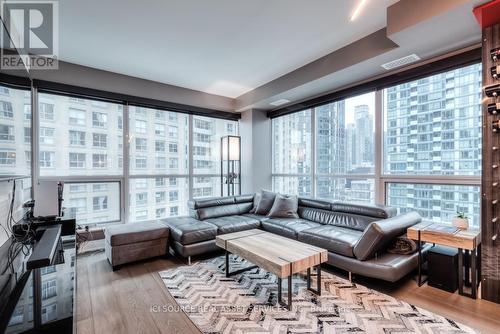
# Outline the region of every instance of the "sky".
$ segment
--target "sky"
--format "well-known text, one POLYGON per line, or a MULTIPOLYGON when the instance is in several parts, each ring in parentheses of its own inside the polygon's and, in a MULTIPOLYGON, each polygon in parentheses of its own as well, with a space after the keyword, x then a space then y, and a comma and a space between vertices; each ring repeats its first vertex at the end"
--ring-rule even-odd
POLYGON ((345 104, 346 110, 345 116, 346 118, 346 124, 354 123, 354 106, 361 105, 365 104, 369 106, 369 110, 370 114, 374 115, 375 103, 375 92, 371 92, 363 95, 361 95, 347 99, 345 104))

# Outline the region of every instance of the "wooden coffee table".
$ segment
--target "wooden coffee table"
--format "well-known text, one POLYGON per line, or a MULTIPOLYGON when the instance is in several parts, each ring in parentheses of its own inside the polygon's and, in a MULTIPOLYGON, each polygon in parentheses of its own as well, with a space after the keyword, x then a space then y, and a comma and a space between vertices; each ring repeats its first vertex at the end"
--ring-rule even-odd
POLYGON ((216 236, 216 245, 226 250, 226 277, 240 273, 258 267, 262 268, 278 277, 278 302, 290 309, 292 305, 292 275, 303 271, 307 271, 307 289, 321 296, 321 263, 328 261, 328 254, 327 250, 257 229, 249 230, 216 236), (231 272, 229 266, 229 253, 237 255, 254 264, 253 266, 231 272), (282 299, 282 278, 288 278, 288 302, 284 303, 282 299), (317 289, 311 289, 311 268, 316 268, 317 284, 317 289))

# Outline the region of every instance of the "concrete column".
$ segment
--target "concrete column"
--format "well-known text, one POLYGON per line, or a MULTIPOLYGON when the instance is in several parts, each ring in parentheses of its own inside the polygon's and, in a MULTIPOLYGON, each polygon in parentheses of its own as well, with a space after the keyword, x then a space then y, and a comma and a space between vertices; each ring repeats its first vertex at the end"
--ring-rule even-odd
POLYGON ((271 162, 272 153, 271 138, 271 119, 268 118, 265 111, 254 109, 250 109, 243 112, 240 122, 240 132, 242 139, 242 150, 241 154, 242 160, 242 194, 255 192, 264 189, 272 189, 271 173, 272 169, 271 162))

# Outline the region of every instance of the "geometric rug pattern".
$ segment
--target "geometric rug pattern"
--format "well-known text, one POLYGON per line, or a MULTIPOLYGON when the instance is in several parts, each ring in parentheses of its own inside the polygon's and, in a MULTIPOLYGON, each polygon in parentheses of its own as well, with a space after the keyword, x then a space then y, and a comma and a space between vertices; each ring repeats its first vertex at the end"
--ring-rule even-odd
MULTIPOLYGON (((179 307, 203 333, 368 333, 426 333, 477 333, 471 328, 410 304, 328 273, 322 272, 322 296, 317 296, 306 289, 306 283, 304 275, 294 275, 293 280, 293 299, 292 311, 277 305, 277 277, 259 268, 227 278, 225 276, 225 257, 221 256, 213 259, 164 271, 159 273, 167 289, 175 299, 179 307)), ((252 265, 239 257, 231 255, 231 271, 252 265)), ((287 281, 283 281, 283 300, 287 297, 287 281)))

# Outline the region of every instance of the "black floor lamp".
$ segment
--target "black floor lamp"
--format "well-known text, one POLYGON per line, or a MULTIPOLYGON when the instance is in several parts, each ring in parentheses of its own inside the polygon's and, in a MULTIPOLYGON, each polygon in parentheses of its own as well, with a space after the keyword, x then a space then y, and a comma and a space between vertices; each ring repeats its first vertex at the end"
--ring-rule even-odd
POLYGON ((228 135, 228 136, 221 137, 221 150, 220 148, 221 156, 221 196, 231 196, 241 194, 241 136, 228 135))

